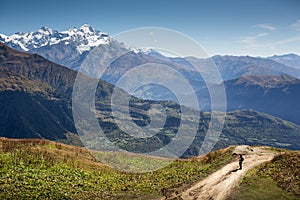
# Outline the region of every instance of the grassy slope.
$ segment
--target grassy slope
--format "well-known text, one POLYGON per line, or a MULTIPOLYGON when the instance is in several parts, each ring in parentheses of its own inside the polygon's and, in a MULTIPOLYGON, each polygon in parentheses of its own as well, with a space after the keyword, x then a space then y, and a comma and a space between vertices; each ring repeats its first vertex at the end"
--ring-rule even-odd
MULTIPOLYGON (((86 149, 45 140, 20 140, 0 138, 0 199, 26 199, 30 198, 67 199, 149 199, 159 197, 163 195, 167 196, 172 193, 179 191, 204 178, 211 173, 232 160, 232 154, 233 148, 229 148, 213 152, 203 157, 196 157, 184 160, 178 160, 165 168, 154 172, 141 174, 127 173, 114 170, 96 161, 86 149)), ((249 171, 229 199, 299 199, 300 191, 300 151, 282 151, 271 162, 260 166, 249 171)), ((132 160, 144 164, 142 159, 132 155, 132 160)), ((116 155, 114 156, 121 160, 122 155, 116 155)))
MULTIPOLYGON (((151 173, 137 174, 121 172, 112 169, 96 161, 89 153, 86 149, 44 140, 21 140, 0 138, 0 199, 26 199, 30 198, 67 199, 93 199, 97 198, 104 199, 147 199, 167 195, 175 190, 179 190, 205 177, 223 165, 231 161, 233 148, 229 148, 213 152, 203 157, 196 157, 192 159, 184 160, 178 160, 165 168, 151 173)), ((143 160, 132 158, 141 162, 143 160)))
POLYGON ((279 200, 284 199, 288 199, 295 200, 300 198, 300 151, 285 151, 278 155, 269 163, 264 164, 260 166, 249 171, 241 182, 241 184, 237 187, 235 189, 233 193, 229 199, 248 199, 275 199, 279 200))

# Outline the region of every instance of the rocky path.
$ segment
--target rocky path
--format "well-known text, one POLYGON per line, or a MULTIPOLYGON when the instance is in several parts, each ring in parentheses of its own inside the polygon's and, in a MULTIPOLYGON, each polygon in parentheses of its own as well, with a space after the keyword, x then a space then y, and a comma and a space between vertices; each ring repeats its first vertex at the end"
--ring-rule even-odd
POLYGON ((225 199, 229 195, 231 191, 245 175, 247 171, 265 162, 272 160, 275 154, 265 148, 261 147, 237 146, 234 153, 239 154, 244 154, 243 170, 238 170, 238 156, 236 162, 229 163, 221 169, 212 174, 203 180, 197 183, 185 191, 173 197, 168 199, 198 200, 221 200, 225 199))

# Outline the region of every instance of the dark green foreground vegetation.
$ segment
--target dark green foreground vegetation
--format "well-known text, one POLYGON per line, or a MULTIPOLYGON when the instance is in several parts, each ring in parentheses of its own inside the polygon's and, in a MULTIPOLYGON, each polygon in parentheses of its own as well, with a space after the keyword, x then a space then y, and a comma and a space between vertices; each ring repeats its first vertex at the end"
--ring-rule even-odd
POLYGON ((154 172, 141 174, 120 172, 112 169, 102 164, 95 161, 88 151, 83 148, 74 147, 63 144, 42 140, 22 140, 0 139, 0 199, 98 199, 146 199, 158 197, 165 195, 176 190, 180 190, 205 177, 223 165, 233 160, 232 153, 233 148, 229 148, 211 153, 204 157, 185 160, 179 160, 174 162, 166 168, 154 172))

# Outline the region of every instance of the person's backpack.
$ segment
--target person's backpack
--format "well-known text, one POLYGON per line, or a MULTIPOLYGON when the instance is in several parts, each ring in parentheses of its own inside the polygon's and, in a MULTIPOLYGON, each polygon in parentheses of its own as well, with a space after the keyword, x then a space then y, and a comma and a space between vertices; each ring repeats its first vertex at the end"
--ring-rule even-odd
POLYGON ((240 157, 239 161, 242 162, 244 161, 244 158, 242 157, 240 157))

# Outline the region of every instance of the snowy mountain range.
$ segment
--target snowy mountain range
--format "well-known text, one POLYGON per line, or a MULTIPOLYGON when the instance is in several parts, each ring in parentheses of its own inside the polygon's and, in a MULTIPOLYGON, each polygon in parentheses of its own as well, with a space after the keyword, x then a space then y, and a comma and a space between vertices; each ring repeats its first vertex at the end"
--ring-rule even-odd
MULTIPOLYGON (((84 25, 60 32, 47 27, 43 27, 36 31, 27 33, 19 32, 8 36, 0 33, 0 41, 15 49, 38 54, 41 55, 51 61, 68 67, 77 70, 80 65, 90 50, 100 45, 104 48, 113 49, 118 49, 125 48, 128 50, 132 51, 138 56, 142 53, 160 60, 188 66, 190 64, 181 58, 175 59, 169 58, 164 56, 159 53, 152 50, 143 50, 133 47, 126 46, 114 39, 106 33, 97 30, 88 24, 84 24, 84 25)), ((236 74, 239 76, 231 76, 231 74, 227 75, 232 70, 232 66, 228 66, 236 62, 237 66, 233 70, 239 70, 241 66, 248 68, 249 63, 244 60, 255 60, 251 63, 251 67, 259 68, 261 67, 254 67, 262 62, 269 62, 266 67, 272 67, 278 69, 278 66, 274 67, 280 63, 286 66, 279 66, 282 68, 290 67, 300 69, 300 56, 293 54, 288 54, 286 55, 278 55, 266 58, 245 57, 227 56, 215 56, 211 58, 218 64, 221 59, 223 64, 220 69, 226 72, 226 77, 222 77, 227 80, 236 78, 242 75, 261 75, 256 73, 252 73, 236 74), (270 60, 277 61, 272 63, 270 60), (228 67, 231 69, 228 71, 228 67)), ((277 74, 286 73, 286 69, 278 70, 277 74)), ((295 69, 288 68, 288 71, 294 71, 295 69)), ((270 75, 277 73, 266 73, 270 75)), ((288 73, 286 74, 293 75, 292 73, 288 73)), ((296 76, 299 78, 298 73, 296 76)))
POLYGON ((0 34, 0 41, 1 41, 16 49, 27 51, 33 51, 34 49, 38 49, 45 46, 49 46, 54 45, 60 43, 67 45, 73 42, 76 46, 77 51, 81 54, 86 51, 90 50, 93 47, 97 46, 101 44, 107 44, 112 39, 106 33, 96 30, 86 23, 78 28, 68 29, 70 30, 60 32, 51 29, 47 27, 41 27, 38 31, 25 33, 21 32, 16 33, 10 36, 7 36, 3 34, 0 34))
MULTIPOLYGON (((114 60, 106 69, 101 78, 106 81, 115 85, 124 74, 131 69, 137 66, 148 63, 153 63, 167 66, 179 72, 189 81, 195 91, 200 90, 202 96, 198 96, 199 99, 206 99, 203 97, 208 95, 206 84, 220 84, 217 82, 205 83, 201 75, 192 65, 197 66, 208 66, 211 60, 214 62, 222 77, 223 81, 233 80, 243 76, 267 76, 286 74, 300 79, 300 67, 297 63, 299 56, 295 55, 286 55, 263 58, 247 56, 214 56, 208 59, 190 57, 184 58, 168 58, 158 52, 151 50, 145 51, 137 48, 131 47, 114 39, 106 33, 96 30, 87 23, 79 27, 60 32, 46 27, 43 27, 35 32, 21 33, 21 32, 8 36, 0 33, 0 41, 15 49, 38 54, 53 62, 75 70, 78 70, 85 59, 92 49, 96 49, 99 64, 107 66, 107 61, 111 61, 112 56, 121 55, 118 59, 114 60)), ((153 87, 143 88, 135 93, 129 93, 140 98, 155 100, 169 100, 176 101, 175 96, 161 87, 153 87)), ((164 79, 172 81, 175 78, 169 74, 163 74, 164 79)), ((211 74, 210 72, 203 68, 201 73, 211 74)), ((160 74, 162 72, 157 72, 152 69, 152 73, 160 74)), ((205 105, 210 103, 203 100, 205 105)), ((183 95, 187 91, 182 91, 183 95)))
MULTIPOLYGON (((193 57, 181 58, 169 58, 155 51, 144 51, 134 47, 130 47, 114 39, 106 33, 96 30, 86 23, 80 27, 61 32, 44 27, 35 32, 23 33, 18 33, 8 36, 0 33, 0 41, 15 49, 31 53, 36 53, 53 62, 75 70, 79 68, 87 56, 96 52, 98 61, 96 65, 108 66, 103 73, 101 79, 106 81, 115 85, 124 74, 133 68, 137 66, 149 63, 167 66, 179 72, 190 84, 196 93, 199 103, 199 107, 203 110, 210 110, 210 94, 206 86, 218 84, 221 82, 214 82, 208 83, 203 80, 202 75, 192 66, 210 66, 210 61, 213 61, 221 75, 225 85, 228 99, 228 111, 242 108, 258 110, 264 112, 298 123, 300 123, 298 119, 299 113, 285 115, 286 110, 292 110, 299 101, 298 95, 300 74, 299 56, 294 54, 277 56, 266 58, 246 56, 214 56, 210 58, 197 58, 193 57), (282 105, 292 106, 276 113, 273 108, 283 107, 282 105), (270 104, 270 108, 264 105, 275 98, 277 104, 270 104), (121 55, 111 63, 107 65, 107 61, 111 61, 116 55, 121 55), (257 101, 253 101, 253 96, 257 96, 254 99, 261 97, 261 101, 257 101), (278 84, 271 87, 266 87, 275 81, 278 84), (290 81, 286 87, 286 79, 290 81), (249 76, 250 74, 251 78, 240 78, 249 76), (297 78, 296 83, 293 77, 297 78), (262 104, 253 104, 257 102, 262 104)), ((171 91, 167 90, 163 87, 149 85, 141 88, 133 93, 127 90, 127 92, 137 97, 152 100, 169 100, 177 102, 177 99, 171 91)), ((145 73, 159 74, 167 81, 178 86, 178 82, 174 81, 176 78, 170 74, 159 71, 152 68, 147 68, 145 73)), ((186 91, 178 87, 181 96, 187 96, 186 91)), ((203 67, 201 73, 210 75, 210 71, 203 67)), ((198 106, 186 104, 188 107, 198 106)))

